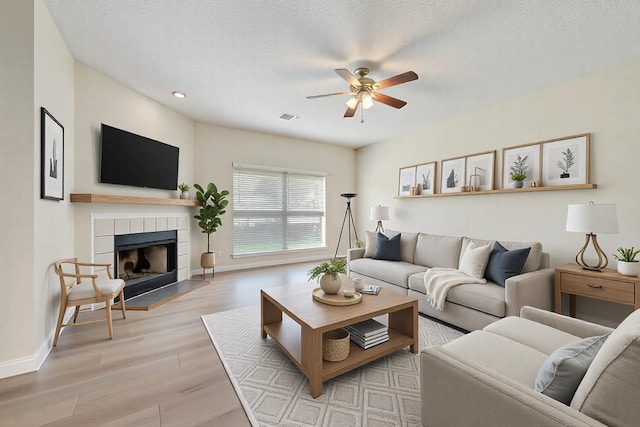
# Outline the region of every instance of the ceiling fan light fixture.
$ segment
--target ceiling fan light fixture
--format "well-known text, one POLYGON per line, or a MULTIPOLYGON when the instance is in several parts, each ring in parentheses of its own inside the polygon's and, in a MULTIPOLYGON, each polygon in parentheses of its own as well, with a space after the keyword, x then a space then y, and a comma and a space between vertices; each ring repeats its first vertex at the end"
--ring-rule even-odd
POLYGON ((373 102, 372 98, 370 94, 364 94, 362 97, 362 105, 364 109, 368 109, 372 107, 373 106, 373 102))
POLYGON ((350 109, 354 109, 357 105, 358 101, 358 97, 356 96, 352 96, 347 100, 346 104, 350 109))

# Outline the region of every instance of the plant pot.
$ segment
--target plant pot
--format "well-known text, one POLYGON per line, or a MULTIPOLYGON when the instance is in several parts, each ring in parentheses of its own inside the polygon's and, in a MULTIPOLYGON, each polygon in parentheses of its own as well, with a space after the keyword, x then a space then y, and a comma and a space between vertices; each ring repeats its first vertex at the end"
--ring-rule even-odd
POLYGON ((636 261, 632 262, 629 262, 618 260, 617 266, 617 270, 621 275, 630 276, 636 276, 640 275, 640 262, 636 261))
POLYGON ((209 268, 213 268, 215 265, 215 254, 212 252, 206 252, 201 254, 201 267, 206 269, 209 268))
POLYGON ((341 288, 341 278, 337 275, 323 274, 320 280, 320 286, 324 293, 329 294, 337 294, 341 288))
POLYGON ((512 185, 511 183, 512 188, 522 188, 523 186, 523 181, 512 181, 512 185))
POLYGON ((184 191, 180 193, 180 199, 189 199, 189 193, 188 191, 184 191))

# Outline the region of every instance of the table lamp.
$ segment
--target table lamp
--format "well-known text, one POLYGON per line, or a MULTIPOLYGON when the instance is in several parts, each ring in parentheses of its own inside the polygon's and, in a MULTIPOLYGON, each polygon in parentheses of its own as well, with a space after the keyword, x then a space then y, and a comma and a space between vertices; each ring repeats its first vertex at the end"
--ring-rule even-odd
POLYGON ((616 208, 616 204, 596 204, 591 202, 588 204, 572 204, 568 205, 567 216, 566 231, 573 232, 581 232, 585 233, 585 242, 583 246, 576 256, 576 263, 586 270, 600 271, 606 267, 608 263, 608 259, 597 242, 596 233, 611 234, 618 233, 618 228, 616 208), (595 265, 588 264, 584 259, 584 254, 591 240, 598 257, 598 263, 595 265))
POLYGON ((375 231, 376 232, 384 232, 384 229, 382 223, 383 220, 389 220, 389 207, 385 206, 378 205, 370 208, 370 220, 377 221, 377 225, 375 231))

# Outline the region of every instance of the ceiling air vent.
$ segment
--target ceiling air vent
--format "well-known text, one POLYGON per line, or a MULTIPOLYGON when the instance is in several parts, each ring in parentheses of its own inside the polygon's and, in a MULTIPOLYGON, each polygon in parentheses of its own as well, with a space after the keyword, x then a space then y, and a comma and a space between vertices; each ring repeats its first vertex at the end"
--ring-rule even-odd
POLYGON ((290 114, 288 113, 280 113, 282 114, 278 117, 283 120, 290 121, 295 119, 299 119, 299 116, 290 114))

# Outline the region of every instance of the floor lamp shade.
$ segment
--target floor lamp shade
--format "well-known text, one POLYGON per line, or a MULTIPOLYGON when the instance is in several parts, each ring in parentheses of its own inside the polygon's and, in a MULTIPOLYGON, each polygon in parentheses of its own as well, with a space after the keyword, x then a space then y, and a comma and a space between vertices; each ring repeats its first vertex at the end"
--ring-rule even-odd
POLYGON ((597 241, 596 233, 607 234, 613 234, 618 233, 617 213, 615 204, 596 204, 592 202, 588 204, 574 204, 568 205, 567 216, 566 231, 573 232, 581 232, 586 234, 585 242, 582 248, 576 256, 576 263, 584 269, 599 271, 606 267, 608 263, 607 257, 600 247, 597 241), (590 242, 592 242, 598 257, 598 263, 595 265, 588 264, 584 259, 584 254, 590 242))
POLYGON ((385 206, 377 205, 379 206, 374 206, 370 208, 370 220, 377 221, 376 232, 380 231, 384 232, 384 229, 382 225, 382 220, 389 220, 389 207, 385 206))

